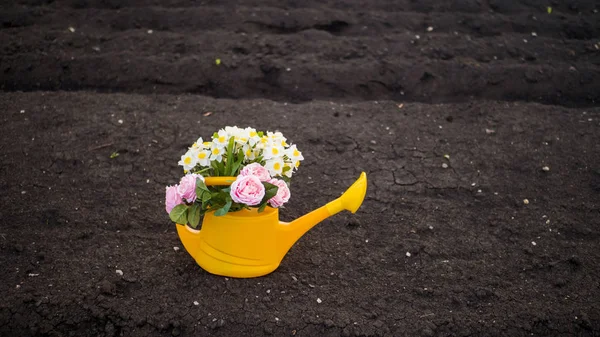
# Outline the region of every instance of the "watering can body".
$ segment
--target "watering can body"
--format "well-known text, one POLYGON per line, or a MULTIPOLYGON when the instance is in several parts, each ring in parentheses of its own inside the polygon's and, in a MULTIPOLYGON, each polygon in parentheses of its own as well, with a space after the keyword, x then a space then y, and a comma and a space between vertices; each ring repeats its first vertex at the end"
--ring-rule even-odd
MULTIPOLYGON (((366 193, 367 182, 365 173, 362 173, 358 180, 340 197, 317 209, 289 223, 279 221, 279 209, 268 207, 259 214, 256 208, 228 213, 222 216, 216 216, 213 211, 206 213, 202 222, 201 230, 195 230, 185 225, 177 225, 178 234, 186 250, 204 270, 217 275, 240 278, 246 278, 262 276, 272 272, 278 267, 286 253, 297 240, 312 227, 326 218, 343 210, 348 210, 354 213, 361 205, 366 193)), ((222 184, 224 177, 218 177, 213 181, 207 176, 205 183, 209 185, 222 184)))
POLYGON ((256 209, 232 212, 222 216, 215 216, 213 211, 205 214, 200 232, 183 225, 177 225, 178 233, 186 249, 190 254, 203 269, 213 274, 225 276, 244 278, 262 276, 274 271, 279 265, 283 257, 278 251, 277 239, 278 209, 267 207, 264 212, 258 213, 256 209))

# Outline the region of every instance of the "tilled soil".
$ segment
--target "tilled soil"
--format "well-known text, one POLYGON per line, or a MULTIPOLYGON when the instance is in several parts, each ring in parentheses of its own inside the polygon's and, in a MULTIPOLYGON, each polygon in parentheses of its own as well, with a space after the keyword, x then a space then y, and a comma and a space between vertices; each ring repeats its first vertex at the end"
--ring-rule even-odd
POLYGON ((600 97, 600 16, 594 1, 329 1, 243 1, 139 0, 126 2, 110 0, 16 0, 0 3, 0 226, 0 293, 0 336, 491 336, 600 336, 600 97), (226 124, 281 131, 304 152, 305 159, 293 181, 291 203, 280 213, 289 221, 339 196, 365 170, 370 182, 364 205, 355 215, 341 213, 312 229, 290 250, 279 269, 264 278, 234 279, 206 274, 184 250, 164 209, 164 187, 179 180, 178 158, 198 136, 208 137, 226 124))
POLYGON ((552 14, 547 14, 547 2, 524 1, 507 4, 502 1, 478 1, 464 0, 438 4, 434 1, 378 1, 368 5, 360 1, 306 2, 301 5, 279 1, 203 2, 181 0, 153 1, 145 0, 129 1, 127 6, 111 0, 68 0, 44 1, 22 0, 6 5, 1 18, 2 77, 0 88, 7 90, 88 90, 149 93, 190 93, 222 98, 267 98, 280 101, 301 102, 314 99, 359 100, 391 99, 430 102, 466 102, 474 99, 523 100, 574 106, 590 106, 599 101, 600 64, 600 17, 593 2, 555 4, 552 14))

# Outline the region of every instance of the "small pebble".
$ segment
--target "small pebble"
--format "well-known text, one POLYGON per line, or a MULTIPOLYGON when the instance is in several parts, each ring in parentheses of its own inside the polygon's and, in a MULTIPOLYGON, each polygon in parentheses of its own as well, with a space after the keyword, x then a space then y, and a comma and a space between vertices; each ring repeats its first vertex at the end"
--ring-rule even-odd
POLYGON ((533 37, 537 37, 537 33, 536 32, 532 32, 531 34, 533 37))
POLYGON ((197 305, 198 307, 199 303, 198 301, 194 301, 193 303, 196 307, 197 305))
POLYGON ((75 28, 73 27, 68 27, 68 30, 73 33, 75 32, 75 28))
POLYGON ((444 156, 443 157, 448 160, 450 159, 450 156, 448 154, 444 154, 444 156))
POLYGON ((542 170, 546 172, 550 171, 550 168, 548 166, 544 166, 543 165, 542 170))
POLYGON ((153 30, 147 30, 148 35, 149 34, 153 34, 153 30))
POLYGON ((531 244, 534 246, 538 245, 535 243, 537 242, 532 241, 531 244))
POLYGON ((430 25, 427 29, 428 33, 429 32, 433 31, 434 28, 431 26, 430 25))
POLYGON ((116 273, 121 276, 123 276, 123 271, 121 270, 116 270, 116 273))
POLYGON ((119 119, 118 122, 119 124, 123 124, 123 120, 121 119, 119 119))
POLYGON ((415 35, 415 37, 417 40, 421 38, 420 37, 419 35, 415 35))
POLYGON ((448 169, 448 164, 444 163, 442 164, 442 168, 446 169, 447 167, 448 169))
POLYGON ((174 251, 178 251, 181 249, 178 247, 173 247, 174 251))
POLYGON ((22 114, 25 113, 25 110, 20 110, 21 115, 22 114))
POLYGON ((528 199, 524 199, 523 202, 526 206, 527 205, 529 204, 529 200, 528 199))
POLYGON ((409 257, 411 257, 411 253, 410 252, 406 252, 406 256, 409 257))
POLYGON ((526 43, 529 41, 527 39, 523 39, 523 42, 526 43))
POLYGON ((321 302, 322 304, 322 300, 319 298, 318 297, 316 301, 318 301, 316 302, 320 304, 321 302))

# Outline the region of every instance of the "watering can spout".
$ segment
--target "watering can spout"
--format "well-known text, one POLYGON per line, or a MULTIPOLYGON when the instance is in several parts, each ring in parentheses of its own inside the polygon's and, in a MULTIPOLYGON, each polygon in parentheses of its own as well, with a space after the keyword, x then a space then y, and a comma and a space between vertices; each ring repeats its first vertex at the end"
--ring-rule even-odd
POLYGON ((365 197, 367 188, 367 180, 365 172, 362 172, 359 178, 338 198, 315 210, 289 223, 281 222, 279 227, 278 248, 280 255, 284 256, 294 243, 311 228, 325 219, 342 211, 347 210, 354 214, 359 209, 365 197))

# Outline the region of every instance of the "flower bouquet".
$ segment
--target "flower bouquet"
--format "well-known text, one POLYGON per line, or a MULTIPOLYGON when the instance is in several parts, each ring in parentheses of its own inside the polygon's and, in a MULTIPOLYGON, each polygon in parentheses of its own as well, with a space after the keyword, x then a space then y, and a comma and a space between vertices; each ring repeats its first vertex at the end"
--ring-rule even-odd
POLYGON ((286 138, 279 132, 262 132, 249 127, 241 128, 228 126, 214 133, 210 141, 205 141, 200 137, 181 158, 178 164, 183 167, 185 174, 177 185, 166 187, 166 210, 173 222, 180 224, 186 224, 196 229, 206 212, 213 212, 217 216, 246 209, 256 208, 260 214, 267 207, 280 208, 290 199, 289 183, 292 176, 304 158, 296 146, 288 144, 286 138), (235 180, 221 181, 213 179, 216 183, 207 184, 205 177, 235 177, 235 180))

